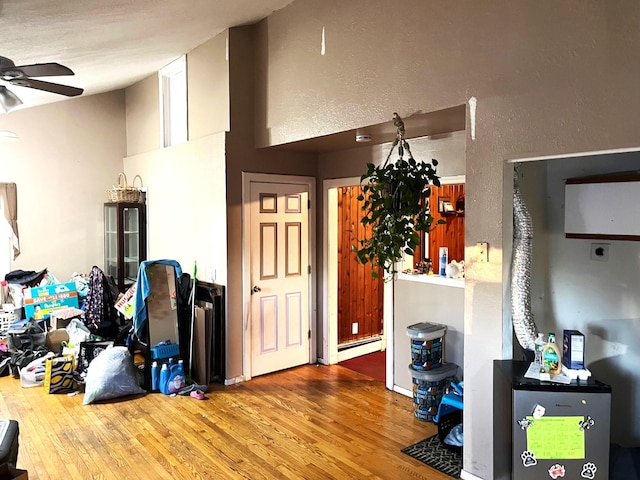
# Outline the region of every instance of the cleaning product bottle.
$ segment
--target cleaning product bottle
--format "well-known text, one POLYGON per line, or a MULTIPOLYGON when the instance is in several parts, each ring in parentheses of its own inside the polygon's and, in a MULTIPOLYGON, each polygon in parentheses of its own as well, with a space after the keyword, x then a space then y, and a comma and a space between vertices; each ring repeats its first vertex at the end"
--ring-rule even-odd
POLYGON ((440 247, 439 250, 439 275, 444 277, 445 275, 446 277, 446 267, 448 263, 448 247, 440 247))
POLYGON ((548 341, 543 350, 543 354, 542 358, 543 362, 543 367, 545 371, 552 375, 557 375, 561 374, 561 353, 555 341, 555 333, 549 333, 548 337, 548 341))
POLYGON ((170 369, 169 378, 167 384, 167 394, 173 394, 179 392, 183 387, 184 389, 186 383, 183 365, 183 360, 179 360, 177 364, 173 364, 170 369))
POLYGON ((546 343, 543 333, 538 333, 537 339, 534 342, 535 355, 534 360, 534 364, 539 366, 543 365, 542 357, 544 348, 546 343))
POLYGON ((159 373, 160 373, 157 361, 152 362, 151 373, 152 391, 156 391, 158 390, 159 378, 159 373))
POLYGON ((159 387, 160 392, 164 394, 168 394, 167 390, 166 388, 168 383, 169 377, 169 372, 168 365, 164 362, 160 371, 158 389, 159 387))

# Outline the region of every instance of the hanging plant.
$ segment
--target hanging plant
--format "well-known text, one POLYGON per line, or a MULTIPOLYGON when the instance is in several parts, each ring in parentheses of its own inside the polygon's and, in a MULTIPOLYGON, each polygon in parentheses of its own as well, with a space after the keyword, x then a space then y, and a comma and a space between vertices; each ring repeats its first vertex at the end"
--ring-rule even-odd
MULTIPOLYGON (((413 157, 409 144, 404 138, 404 123, 398 115, 394 112, 394 123, 397 129, 397 136, 393 142, 388 157, 382 165, 367 164, 367 172, 361 176, 361 183, 367 181, 358 200, 363 202, 361 223, 365 226, 371 226, 371 236, 358 241, 353 247, 359 262, 381 268, 385 273, 385 280, 393 279, 397 276, 396 263, 402 259, 403 253, 413 256, 414 252, 420 241, 419 231, 429 232, 434 219, 430 214, 429 205, 430 185, 440 186, 439 178, 436 172, 437 160, 433 159, 429 162, 416 161, 413 157), (388 162, 396 146, 398 149, 398 159, 392 163, 388 162)), ((375 267, 371 275, 379 277, 375 267)), ((437 223, 445 223, 442 219, 437 223)))

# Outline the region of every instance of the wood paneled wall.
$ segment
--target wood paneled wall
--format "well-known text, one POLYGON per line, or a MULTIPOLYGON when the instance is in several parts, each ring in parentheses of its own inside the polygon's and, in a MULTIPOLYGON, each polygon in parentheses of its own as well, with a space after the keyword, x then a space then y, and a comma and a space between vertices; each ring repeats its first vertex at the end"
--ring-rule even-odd
POLYGON ((383 331, 383 273, 379 271, 379 278, 374 278, 371 274, 371 264, 360 264, 351 247, 370 233, 370 227, 365 228, 360 221, 363 214, 362 209, 362 203, 356 199, 362 193, 362 187, 358 186, 351 187, 343 187, 338 190, 338 210, 339 228, 338 251, 338 343, 342 344, 380 335, 383 331), (352 326, 354 322, 358 322, 358 334, 352 334, 352 326))
POLYGON ((434 218, 432 229, 428 236, 428 241, 424 242, 424 234, 420 245, 427 243, 427 250, 423 255, 422 248, 416 249, 414 256, 414 266, 424 258, 431 258, 433 265, 433 270, 437 275, 438 269, 438 262, 439 248, 446 246, 449 250, 449 261, 453 260, 460 261, 464 260, 465 231, 464 202, 465 193, 464 184, 447 184, 440 187, 431 187, 429 202, 431 214, 434 218), (440 202, 448 199, 454 209, 461 206, 463 210, 450 213, 440 213, 439 208, 440 202), (446 224, 436 225, 440 219, 445 220, 446 224))
POLYGON ((464 215, 464 211, 445 214, 439 212, 439 206, 441 201, 445 199, 449 199, 455 210, 457 202, 461 199, 464 202, 465 191, 464 184, 451 184, 431 189, 430 204, 431 213, 435 220, 433 229, 429 234, 429 253, 434 263, 434 272, 437 265, 439 248, 445 246, 449 248, 449 261, 453 260, 460 261, 464 260, 465 228, 464 215), (435 224, 441 219, 445 220, 447 224, 439 225, 435 224))

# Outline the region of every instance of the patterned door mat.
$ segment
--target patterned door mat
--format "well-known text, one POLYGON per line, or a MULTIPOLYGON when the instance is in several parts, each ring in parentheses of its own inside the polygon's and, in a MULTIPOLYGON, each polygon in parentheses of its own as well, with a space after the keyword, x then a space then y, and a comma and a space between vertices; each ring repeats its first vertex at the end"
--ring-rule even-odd
POLYGON ((456 479, 460 479, 460 474, 462 467, 462 456, 445 448, 437 435, 435 435, 409 446, 400 451, 422 462, 431 467, 456 479))

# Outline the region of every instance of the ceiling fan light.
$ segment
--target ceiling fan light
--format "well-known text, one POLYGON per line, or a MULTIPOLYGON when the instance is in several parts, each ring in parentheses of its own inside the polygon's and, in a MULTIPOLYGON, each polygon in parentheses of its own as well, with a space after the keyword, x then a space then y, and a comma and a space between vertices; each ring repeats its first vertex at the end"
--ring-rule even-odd
POLYGON ((22 104, 22 102, 14 93, 9 90, 4 86, 0 86, 0 104, 6 113, 12 109, 22 104))

